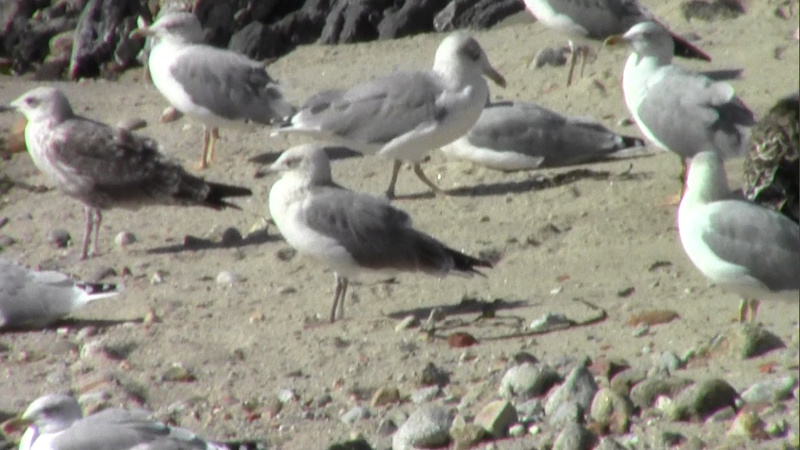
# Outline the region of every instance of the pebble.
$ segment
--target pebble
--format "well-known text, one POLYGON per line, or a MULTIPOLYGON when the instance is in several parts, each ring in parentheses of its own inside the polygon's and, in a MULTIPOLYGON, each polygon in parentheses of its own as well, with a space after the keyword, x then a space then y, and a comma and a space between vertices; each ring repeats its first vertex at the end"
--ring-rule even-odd
POLYGON ((587 370, 588 358, 586 358, 568 374, 563 384, 553 389, 549 395, 545 404, 545 410, 547 414, 557 409, 561 405, 568 402, 577 402, 581 407, 584 412, 588 410, 598 388, 593 375, 587 370))
POLYGON ((627 448, 618 442, 612 437, 606 436, 601 439, 598 445, 594 450, 628 450, 627 448))
POLYGON ((524 398, 536 397, 545 394, 552 386, 561 381, 561 378, 555 370, 544 364, 538 364, 525 363, 508 368, 501 381, 498 392, 501 397, 508 398, 516 396, 524 398))
POLYGON ((281 261, 286 262, 292 259, 296 256, 296 249, 289 247, 285 247, 280 249, 276 252, 276 257, 281 261))
POLYGON ((532 321, 529 327, 530 331, 541 332, 545 332, 565 328, 570 326, 570 322, 564 314, 560 313, 546 313, 542 316, 532 321))
POLYGON ((542 403, 541 399, 535 398, 520 403, 516 403, 515 407, 517 411, 518 419, 522 422, 541 422, 545 415, 543 403, 542 403))
POLYGON ((223 246, 233 246, 240 245, 244 240, 241 233, 237 228, 233 227, 227 227, 222 233, 220 241, 223 246))
POLYGON ((411 401, 416 404, 425 403, 431 401, 437 397, 441 392, 441 388, 437 385, 426 387, 417 390, 411 394, 411 401))
POLYGON ((590 418, 607 430, 614 434, 622 434, 628 431, 630 423, 630 418, 633 413, 633 406, 630 400, 626 397, 609 388, 603 388, 598 391, 593 400, 590 409, 590 418))
POLYGON ((174 107, 166 107, 162 112, 160 119, 160 123, 167 123, 175 121, 181 118, 184 115, 174 107))
POLYGON ((792 375, 785 375, 757 382, 744 391, 740 396, 743 401, 749 404, 771 403, 778 402, 791 398, 793 394, 793 390, 798 384, 798 380, 796 376, 792 375))
POLYGON ((644 323, 637 326, 632 333, 632 337, 642 337, 648 334, 650 329, 649 325, 645 323, 644 323))
POLYGON ((443 445, 447 443, 449 439, 449 433, 451 422, 451 416, 445 409, 437 405, 429 404, 422 406, 412 413, 393 435, 392 442, 392 450, 411 450, 415 447, 433 447, 443 445))
POLYGON ((525 434, 527 430, 526 429, 522 424, 517 423, 511 426, 508 431, 509 435, 515 437, 519 437, 525 434))
POLYGON ((422 371, 420 377, 420 384, 423 386, 428 386, 433 385, 444 386, 449 383, 449 374, 435 366, 433 363, 428 363, 422 371))
POLYGON ((459 449, 467 449, 472 447, 483 439, 487 432, 481 426, 471 423, 467 423, 462 417, 457 416, 454 420, 449 432, 451 437, 454 442, 454 448, 459 449))
POLYGON ((380 421, 376 430, 377 434, 381 436, 389 436, 397 430, 397 426, 395 424, 391 419, 387 418, 380 419, 380 421))
POLYGON ((370 412, 367 408, 359 406, 355 406, 340 416, 341 421, 349 425, 353 425, 355 422, 367 419, 370 417, 370 412))
POLYGON ((660 375, 668 377, 682 367, 681 359, 675 354, 669 351, 664 351, 654 361, 653 367, 649 372, 648 376, 660 375))
POLYGON ((710 379, 688 387, 677 396, 671 406, 665 410, 668 419, 675 421, 683 421, 693 419, 704 420, 721 409, 728 408, 733 409, 738 395, 735 389, 723 379, 710 379))
POLYGON ((160 380, 167 382, 191 382, 196 380, 196 377, 186 368, 182 364, 174 364, 163 373, 160 380))
POLYGON ((739 326, 734 326, 721 339, 716 342, 716 346, 722 346, 727 348, 729 354, 742 359, 746 359, 762 355, 772 350, 785 347, 784 343, 778 336, 762 327, 754 324, 747 323, 739 326))
POLYGON ((583 422, 584 410, 577 402, 569 402, 558 405, 560 406, 545 417, 547 417, 547 422, 553 429, 560 429, 571 423, 579 423, 583 422))
POLYGON ((53 246, 57 248, 66 248, 71 241, 71 236, 66 230, 62 229, 53 229, 47 233, 47 241, 53 246))
POLYGON ((399 402, 400 398, 400 394, 398 389, 394 387, 381 387, 375 391, 370 401, 370 405, 373 407, 378 407, 390 404, 399 402))
POLYGON ((765 428, 765 424, 755 411, 742 411, 734 418, 728 431, 726 436, 742 436, 751 440, 758 439, 763 439, 768 437, 765 428))
POLYGON ((611 378, 609 384, 610 388, 623 395, 629 395, 633 386, 641 382, 647 378, 647 374, 645 369, 641 367, 633 367, 631 368, 623 369, 611 378))
POLYGON ((692 385, 692 380, 674 377, 667 378, 659 377, 652 377, 644 380, 633 387, 630 391, 630 398, 634 405, 641 409, 647 409, 651 407, 659 396, 666 396, 671 398, 679 393, 687 386, 692 385))
POLYGON ((484 406, 474 419, 475 424, 482 427, 487 433, 496 438, 504 437, 510 425, 517 421, 518 417, 515 408, 506 400, 496 400, 484 406))
POLYGON ((114 241, 117 246, 124 249, 129 245, 133 243, 137 242, 135 235, 129 232, 123 231, 118 233, 115 237, 114 241))
POLYGON ((569 52, 569 47, 559 47, 555 48, 551 47, 545 47, 536 54, 528 68, 531 69, 538 69, 546 65, 548 65, 556 67, 565 65, 567 61, 567 55, 569 52))
POLYGON ((283 404, 285 404, 297 400, 297 396, 293 389, 287 388, 283 388, 278 391, 277 396, 278 400, 283 404))
POLYGON ((0 249, 3 249, 9 247, 15 243, 16 242, 12 237, 5 235, 0 235, 0 249))
POLYGON ((147 127, 147 121, 141 118, 130 118, 119 122, 115 125, 119 128, 121 128, 130 132, 138 130, 147 127))
POLYGON ((558 435, 553 445, 553 450, 584 450, 592 447, 593 435, 581 425, 573 422, 566 425, 562 431, 558 435))
POLYGON ((415 315, 409 315, 400 321, 394 328, 396 332, 400 332, 417 326, 419 325, 419 321, 415 315))
POLYGON ((221 271, 217 276, 215 280, 217 285, 221 287, 229 287, 241 281, 241 277, 237 274, 229 271, 221 271))
POLYGON ((155 285, 163 283, 163 276, 161 272, 159 271, 155 271, 151 277, 150 282, 153 285, 155 285))

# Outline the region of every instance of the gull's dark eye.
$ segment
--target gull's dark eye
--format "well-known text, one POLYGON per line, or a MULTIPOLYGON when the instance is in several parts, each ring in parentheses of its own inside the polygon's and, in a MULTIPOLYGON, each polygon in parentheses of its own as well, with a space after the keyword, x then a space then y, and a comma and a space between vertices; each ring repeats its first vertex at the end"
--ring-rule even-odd
POLYGON ((33 107, 37 106, 40 103, 38 99, 34 97, 26 97, 24 101, 26 105, 33 107))
POLYGON ((462 53, 468 58, 474 61, 478 61, 481 56, 481 49, 479 45, 474 40, 470 40, 462 49, 462 53))

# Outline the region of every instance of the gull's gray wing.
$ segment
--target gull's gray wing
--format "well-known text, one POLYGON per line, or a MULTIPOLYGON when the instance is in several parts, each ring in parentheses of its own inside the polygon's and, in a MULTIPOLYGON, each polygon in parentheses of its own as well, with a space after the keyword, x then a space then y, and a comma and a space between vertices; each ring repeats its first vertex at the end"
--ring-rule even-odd
POLYGON ((128 450, 132 449, 151 450, 194 450, 223 448, 211 445, 188 430, 179 428, 173 428, 152 420, 146 411, 117 409, 115 408, 102 411, 84 418, 76 422, 53 440, 54 450, 128 450))
POLYGON ((338 242, 360 266, 374 270, 389 269, 400 271, 420 271, 441 276, 452 270, 470 273, 479 273, 471 267, 477 265, 491 267, 489 263, 475 259, 447 247, 437 240, 413 229, 408 214, 393 207, 385 200, 335 187, 325 186, 314 189, 303 207, 303 219, 309 228, 338 242))
POLYGON ((532 103, 516 102, 502 102, 485 106, 479 119, 466 136, 469 143, 475 146, 503 152, 513 152, 536 158, 542 158, 541 168, 562 166, 597 161, 618 150, 636 145, 644 145, 641 140, 618 135, 598 123, 586 120, 567 118, 557 113, 532 103))
POLYGON ((126 207, 134 207, 149 203, 173 204, 178 203, 216 203, 211 207, 222 207, 209 198, 212 187, 201 179, 190 175, 177 163, 159 151, 158 145, 154 140, 134 134, 126 130, 79 117, 74 117, 63 122, 50 132, 47 141, 47 158, 53 161, 57 171, 53 179, 60 189, 93 207, 106 208, 115 205, 126 207))
POLYGON ((380 145, 387 143, 399 136, 418 128, 432 127, 437 121, 441 121, 447 113, 446 108, 436 102, 444 90, 434 73, 428 71, 419 72, 397 72, 359 84, 347 90, 331 90, 321 92, 310 97, 293 119, 291 123, 301 129, 312 129, 336 135, 349 140, 380 145))
POLYGON ((268 74, 263 65, 235 52, 216 48, 205 45, 193 45, 183 52, 171 66, 170 72, 179 82, 194 103, 206 107, 215 114, 230 120, 242 120, 264 124, 268 124, 295 114, 295 107, 286 101, 278 85, 268 74))
POLYGON ((800 286, 800 241, 798 225, 780 214, 744 201, 728 201, 715 202, 707 207, 708 227, 702 233, 703 240, 712 252, 725 261, 746 268, 752 277, 759 280, 772 291, 784 291, 797 290, 800 286))
POLYGON ((715 82, 704 76, 688 71, 676 66, 669 66, 661 69, 659 73, 650 77, 661 77, 656 81, 650 84, 646 94, 637 108, 637 113, 652 134, 672 151, 684 157, 691 157, 700 151, 713 149, 724 158, 742 155, 745 151, 750 129, 756 123, 753 114, 735 94, 732 87, 727 82, 715 82))
POLYGON ((635 24, 652 18, 651 14, 642 8, 637 0, 543 0, 556 12, 568 16, 574 23, 584 29, 587 37, 592 39, 601 40, 615 34, 622 34, 635 24))

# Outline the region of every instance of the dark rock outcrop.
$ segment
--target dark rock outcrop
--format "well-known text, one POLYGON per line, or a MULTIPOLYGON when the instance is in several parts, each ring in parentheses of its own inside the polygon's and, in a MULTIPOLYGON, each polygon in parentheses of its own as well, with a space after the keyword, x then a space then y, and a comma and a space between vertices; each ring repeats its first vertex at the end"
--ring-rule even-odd
POLYGON ((491 27, 503 19, 524 9, 524 3, 519 0, 453 0, 434 17, 434 30, 441 32, 464 28, 483 29, 491 27))

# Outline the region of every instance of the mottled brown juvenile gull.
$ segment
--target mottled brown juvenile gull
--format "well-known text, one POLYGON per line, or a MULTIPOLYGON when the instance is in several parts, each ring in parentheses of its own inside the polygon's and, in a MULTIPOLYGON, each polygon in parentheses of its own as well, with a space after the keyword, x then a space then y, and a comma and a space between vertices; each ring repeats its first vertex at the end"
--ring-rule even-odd
MULTIPOLYGON (((636 0, 524 0, 527 9, 545 26, 576 38, 602 41, 611 36, 624 33, 637 23, 657 20, 653 14, 636 0)), ((682 37, 670 31, 669 32, 674 43, 674 55, 684 57, 710 61, 711 57, 682 37)), ((585 67, 587 49, 577 49, 570 39, 571 61, 567 84, 570 85, 579 53, 584 53, 582 67, 585 67)))
POLYGON ((169 426, 152 419, 152 414, 144 410, 136 409, 109 408, 84 417, 81 409, 74 397, 64 394, 48 394, 34 400, 20 417, 11 421, 9 428, 27 427, 19 446, 20 450, 237 450, 265 448, 260 444, 253 442, 231 443, 217 443, 206 440, 187 429, 169 426))
POLYGON ((747 320, 749 308, 751 322, 755 318, 759 299, 778 299, 793 302, 795 310, 800 299, 800 230, 798 224, 781 214, 748 201, 732 197, 722 159, 717 152, 706 151, 697 154, 691 160, 685 193, 678 209, 678 225, 681 242, 688 257, 704 275, 719 286, 739 294, 742 299, 739 311, 739 321, 747 320))
POLYGON ((253 192, 245 188, 209 182, 187 173, 179 164, 160 152, 154 140, 136 135, 122 128, 114 127, 76 115, 62 92, 53 87, 40 87, 26 93, 8 105, 0 106, 0 111, 15 110, 25 115, 28 122, 25 130, 26 146, 37 168, 48 175, 59 191, 84 203, 87 222, 80 259, 87 258, 91 231, 95 231, 92 253, 97 253, 97 240, 102 218, 101 210, 116 207, 133 210, 148 205, 196 205, 219 209, 237 206, 226 201, 225 197, 248 196, 253 192))
POLYGON ((618 135, 594 120, 567 117, 533 103, 507 101, 490 104, 485 107, 480 117, 466 135, 441 148, 445 154, 470 161, 494 169, 508 171, 560 167, 597 161, 622 155, 626 149, 645 146, 640 138, 618 135))
POLYGON ((239 127, 250 124, 270 124, 293 115, 296 108, 286 101, 278 85, 268 74, 263 64, 252 60, 236 52, 212 47, 203 43, 203 31, 196 15, 186 12, 171 12, 162 16, 150 26, 137 29, 132 32, 133 37, 153 36, 157 41, 150 51, 148 65, 153 83, 158 90, 177 110, 202 123, 204 130, 202 157, 198 168, 205 168, 212 160, 219 127, 235 126, 239 127))
POLYGON ((359 152, 394 159, 393 173, 386 194, 390 199, 394 197, 396 179, 403 160, 413 163, 415 174, 435 192, 443 193, 421 170, 420 163, 429 152, 453 141, 468 131, 478 118, 489 97, 489 88, 483 76, 487 76, 501 86, 505 86, 505 79, 491 65, 483 49, 467 32, 459 31, 448 35, 437 49, 432 69, 414 72, 400 71, 356 85, 346 90, 335 89, 321 92, 312 96, 280 131, 301 133, 347 146, 359 152))
POLYGON ((714 151, 724 158, 741 156, 745 153, 751 127, 756 123, 753 114, 735 94, 733 87, 727 82, 713 80, 707 76, 672 64, 674 46, 672 37, 662 26, 654 22, 643 22, 634 26, 623 35, 609 38, 606 44, 613 45, 619 42, 629 43, 632 52, 625 65, 622 84, 625 102, 641 132, 659 148, 676 153, 681 159, 682 166, 681 179, 683 185, 687 160, 702 150, 714 151))
POLYGON ((301 254, 311 256, 335 271, 335 293, 330 317, 331 323, 336 319, 337 304, 340 318, 344 315, 344 301, 349 279, 368 274, 393 275, 402 272, 420 272, 441 277, 451 273, 469 276, 480 274, 475 267, 492 267, 491 263, 464 254, 448 247, 434 238, 414 229, 408 214, 391 206, 386 199, 348 190, 332 182, 330 163, 324 151, 318 146, 312 144, 287 149, 271 167, 271 171, 282 173, 282 177, 272 186, 269 197, 269 208, 272 217, 285 240, 301 254))
POLYGON ((79 282, 62 273, 53 271, 36 271, 28 269, 0 256, 0 329, 43 328, 95 300, 106 298, 118 294, 117 286, 113 284, 79 282))
POLYGON ((800 216, 800 102, 797 92, 778 101, 771 109, 768 114, 759 121, 752 131, 744 166, 745 181, 744 192, 747 198, 759 204, 780 212, 797 223, 800 216))

